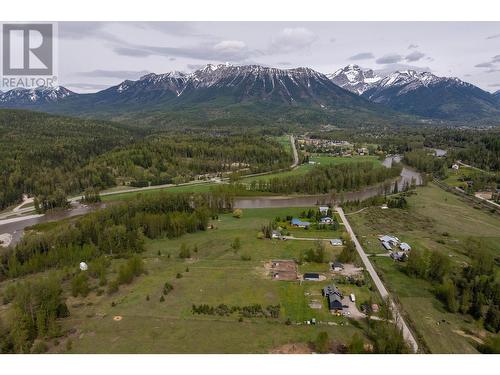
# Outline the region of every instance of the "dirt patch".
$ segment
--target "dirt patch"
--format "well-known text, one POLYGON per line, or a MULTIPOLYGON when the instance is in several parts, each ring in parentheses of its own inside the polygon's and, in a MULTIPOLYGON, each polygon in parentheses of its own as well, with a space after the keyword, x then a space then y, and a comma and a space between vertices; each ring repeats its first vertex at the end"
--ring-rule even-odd
POLYGON ((463 337, 472 339, 473 340, 477 343, 482 344, 484 344, 484 341, 480 338, 476 336, 469 334, 461 330, 453 330, 453 332, 463 337))
POLYGON ((324 304, 320 301, 316 300, 311 300, 310 304, 309 302, 309 307, 313 309, 322 309, 323 305, 324 304))
POLYGON ((277 280, 292 281, 297 280, 298 277, 297 272, 297 265, 294 260, 273 260, 265 264, 265 268, 273 280, 277 280))
POLYGON ((352 264, 343 264, 344 268, 340 271, 334 271, 335 274, 339 274, 345 276, 356 276, 361 275, 364 269, 361 267, 357 267, 352 264))
POLYGON ((311 354, 314 352, 313 351, 309 345, 310 344, 304 343, 292 343, 290 344, 286 344, 273 349, 269 352, 272 354, 311 354))
POLYGON ((114 316, 113 319, 115 321, 121 321, 122 320, 122 316, 121 316, 117 315, 119 316, 114 316))
POLYGON ((4 247, 8 247, 10 244, 12 240, 12 235, 8 233, 3 233, 5 234, 0 234, 0 246, 4 247))

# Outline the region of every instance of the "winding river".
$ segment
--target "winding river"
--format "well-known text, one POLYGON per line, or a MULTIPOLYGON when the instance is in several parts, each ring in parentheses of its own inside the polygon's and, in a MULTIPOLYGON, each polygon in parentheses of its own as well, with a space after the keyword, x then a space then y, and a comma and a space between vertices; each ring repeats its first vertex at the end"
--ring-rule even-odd
MULTIPOLYGON (((384 194, 385 187, 383 183, 375 186, 371 186, 356 192, 348 192, 333 194, 298 196, 284 196, 278 197, 274 196, 256 197, 244 197, 236 198, 234 204, 236 208, 260 208, 283 207, 304 207, 318 205, 333 205, 342 201, 363 200, 378 195, 384 194)), ((31 215, 4 220, 0 221, 0 234, 8 233, 12 236, 11 245, 15 245, 19 241, 23 234, 25 228, 37 224, 56 221, 88 213, 94 210, 105 207, 105 203, 93 205, 82 205, 74 201, 70 209, 54 212, 43 215, 31 215)), ((422 181, 421 175, 417 172, 409 168, 404 166, 398 179, 392 182, 390 188, 391 192, 397 182, 400 191, 406 185, 413 182, 417 185, 421 185, 422 181)), ((401 157, 397 155, 387 157, 383 162, 384 166, 390 168, 393 162, 400 162, 401 157)))

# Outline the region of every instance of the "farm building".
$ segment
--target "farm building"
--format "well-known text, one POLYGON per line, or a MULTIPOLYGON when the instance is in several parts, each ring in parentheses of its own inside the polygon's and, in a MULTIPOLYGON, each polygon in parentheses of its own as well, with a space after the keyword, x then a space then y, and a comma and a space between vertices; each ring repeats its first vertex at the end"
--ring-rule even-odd
POLYGON ((385 242, 393 246, 398 246, 400 242, 400 241, 397 237, 386 235, 384 235, 379 237, 379 240, 383 243, 385 242))
POLYGON ((334 246, 342 246, 343 244, 342 240, 340 239, 331 239, 330 242, 331 245, 334 246))
POLYGON ((306 273, 303 275, 303 279, 305 280, 314 281, 319 281, 320 277, 321 276, 317 273, 306 273))
POLYGON ((297 218, 293 218, 291 221, 291 225, 295 227, 305 228, 306 227, 310 226, 310 223, 308 222, 301 221, 301 220, 297 218))
POLYGON ((323 224, 332 224, 333 220, 332 218, 328 217, 324 217, 320 219, 320 223, 323 224))

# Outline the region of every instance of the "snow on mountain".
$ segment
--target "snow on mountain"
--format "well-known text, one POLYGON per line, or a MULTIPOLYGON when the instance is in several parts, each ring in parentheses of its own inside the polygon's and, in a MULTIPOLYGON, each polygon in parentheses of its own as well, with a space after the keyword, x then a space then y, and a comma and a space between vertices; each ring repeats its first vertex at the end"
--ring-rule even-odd
POLYGON ((357 65, 352 64, 340 69, 335 72, 326 76, 337 85, 356 94, 360 95, 378 83, 383 78, 378 75, 372 70, 364 70, 357 65))
POLYGON ((30 89, 22 88, 16 88, 0 94, 0 103, 5 104, 24 105, 28 105, 50 103, 56 102, 62 99, 77 94, 61 86, 55 87, 38 87, 30 89))
POLYGON ((247 65, 237 66, 228 64, 208 65, 189 74, 178 72, 159 74, 152 73, 142 77, 136 81, 125 81, 118 85, 97 94, 110 100, 119 100, 108 96, 119 94, 125 100, 143 101, 147 99, 152 99, 154 93, 156 100, 160 97, 166 98, 173 93, 178 97, 187 97, 191 100, 201 100, 200 95, 204 99, 218 95, 232 95, 240 101, 250 97, 271 98, 287 102, 316 99, 323 95, 330 95, 346 95, 324 75, 309 68, 282 69, 253 65, 247 65))

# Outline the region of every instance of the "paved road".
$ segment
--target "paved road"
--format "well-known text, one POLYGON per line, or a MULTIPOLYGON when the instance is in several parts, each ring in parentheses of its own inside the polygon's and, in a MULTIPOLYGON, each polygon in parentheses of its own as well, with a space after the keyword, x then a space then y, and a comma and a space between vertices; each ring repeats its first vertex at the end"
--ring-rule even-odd
POLYGON ((295 143, 295 139, 293 135, 290 135, 290 140, 292 147, 293 157, 294 161, 291 167, 293 169, 297 167, 299 162, 298 153, 295 143))
MULTIPOLYGON (((343 222, 345 227, 351 238, 366 269, 369 273, 375 284, 380 294, 384 300, 390 296, 389 293, 382 282, 354 233, 341 207, 336 207, 336 209, 343 222)), ((396 320, 396 324, 401 328, 405 339, 412 348, 414 352, 418 352, 418 345, 413 335, 404 320, 397 306, 392 299, 389 298, 392 310, 396 320)))

